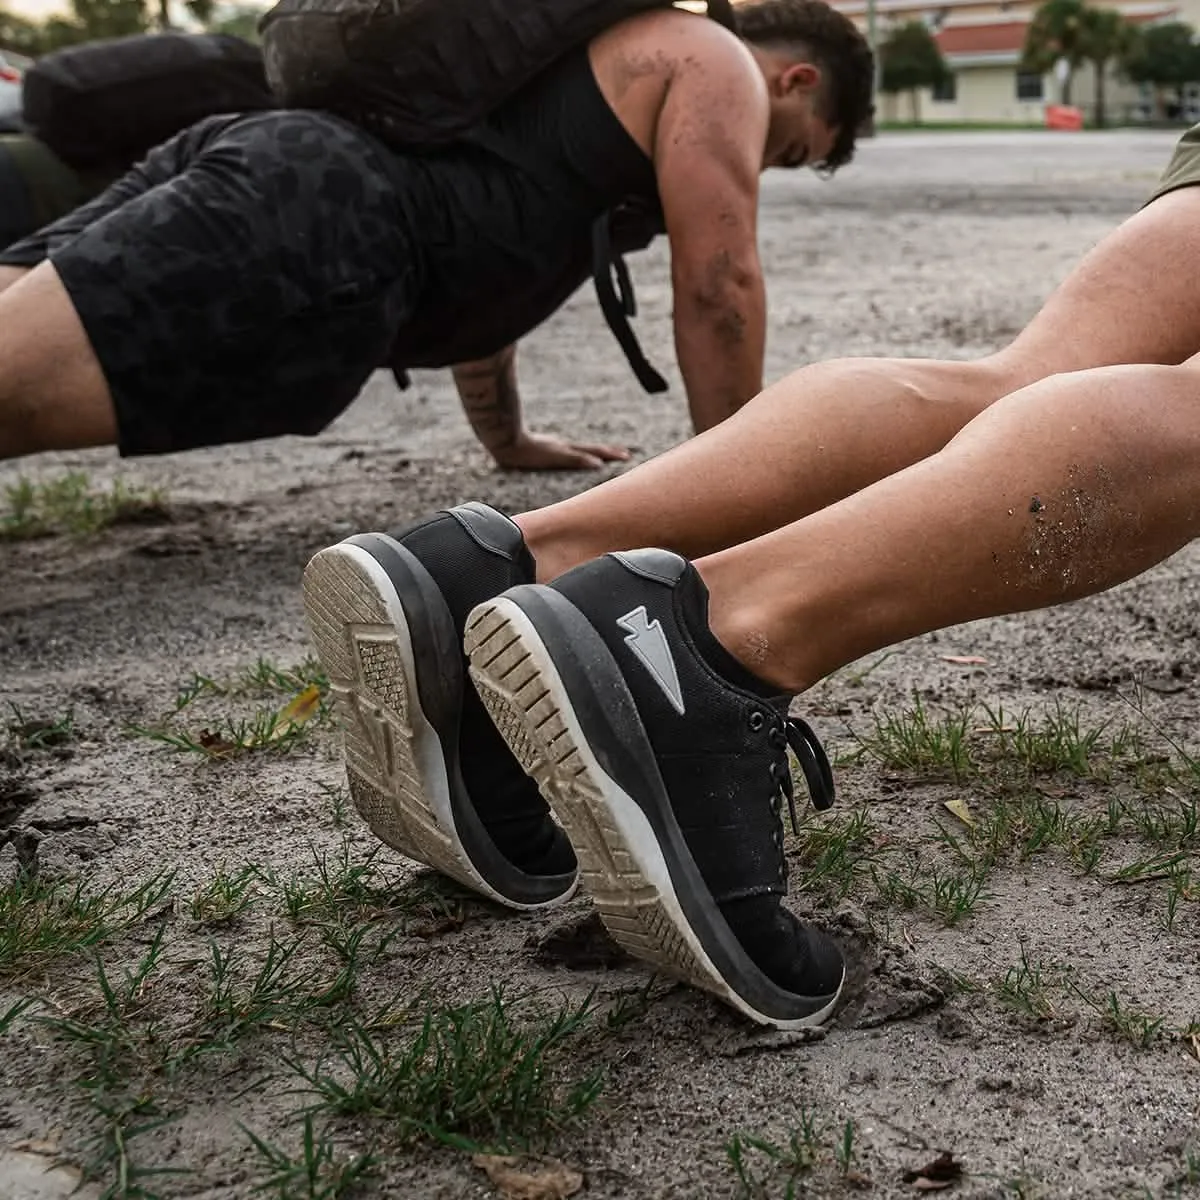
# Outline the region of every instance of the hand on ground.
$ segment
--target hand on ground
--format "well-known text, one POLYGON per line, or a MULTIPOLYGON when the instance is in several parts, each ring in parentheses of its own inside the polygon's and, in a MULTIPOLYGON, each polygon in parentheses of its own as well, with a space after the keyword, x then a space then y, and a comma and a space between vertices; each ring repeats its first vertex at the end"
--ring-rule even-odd
POLYGON ((571 470, 597 469, 608 462, 620 462, 629 460, 630 454, 626 448, 607 444, 574 441, 547 434, 523 433, 514 444, 494 454, 497 464, 505 470, 546 470, 550 469, 571 470))

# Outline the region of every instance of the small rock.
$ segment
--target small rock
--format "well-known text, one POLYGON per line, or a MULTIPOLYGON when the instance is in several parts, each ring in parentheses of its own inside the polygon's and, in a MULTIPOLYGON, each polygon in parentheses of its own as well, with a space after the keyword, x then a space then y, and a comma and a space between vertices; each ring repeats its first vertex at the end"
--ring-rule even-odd
POLYGON ((97 1186, 83 1184, 80 1173, 74 1168, 57 1164, 51 1155, 14 1148, 9 1150, 0 1150, 0 1194, 8 1200, 55 1200, 73 1197, 77 1200, 98 1200, 101 1192, 97 1186))
POLYGON ((11 843, 6 843, 0 849, 0 888, 9 888, 15 885, 21 872, 21 863, 15 846, 11 843))

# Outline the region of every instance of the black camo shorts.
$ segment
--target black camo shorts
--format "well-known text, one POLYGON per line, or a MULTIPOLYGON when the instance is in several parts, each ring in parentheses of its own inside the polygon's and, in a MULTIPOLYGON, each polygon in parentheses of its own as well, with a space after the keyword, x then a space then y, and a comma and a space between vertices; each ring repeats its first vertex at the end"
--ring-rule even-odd
POLYGON ((74 304, 107 380, 116 410, 120 451, 127 455, 159 453, 280 435, 317 433, 350 404, 373 369, 385 361, 397 329, 413 314, 424 283, 418 243, 402 208, 403 164, 372 139, 336 118, 313 112, 281 111, 206 119, 157 149, 98 198, 0 254, 0 264, 29 266, 50 259, 74 304))

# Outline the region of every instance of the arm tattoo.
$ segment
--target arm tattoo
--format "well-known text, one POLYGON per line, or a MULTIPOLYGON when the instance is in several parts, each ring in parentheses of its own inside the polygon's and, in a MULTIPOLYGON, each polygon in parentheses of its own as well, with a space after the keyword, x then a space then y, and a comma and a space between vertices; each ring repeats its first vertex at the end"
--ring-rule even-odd
POLYGON ((522 430, 520 401, 516 378, 514 347, 509 347, 488 359, 459 365, 452 370, 467 419, 480 442, 490 451, 495 452, 509 448, 515 443, 522 430))

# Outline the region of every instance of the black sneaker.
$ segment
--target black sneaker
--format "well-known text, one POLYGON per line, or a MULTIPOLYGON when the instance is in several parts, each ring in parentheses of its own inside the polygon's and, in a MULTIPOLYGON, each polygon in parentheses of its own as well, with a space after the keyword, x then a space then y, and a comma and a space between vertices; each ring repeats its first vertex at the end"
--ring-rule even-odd
POLYGON ((549 586, 519 586, 477 608, 468 618, 466 636, 472 676, 496 724, 528 772, 536 778, 576 849, 583 881, 610 932, 628 951, 716 994, 755 1021, 788 1029, 818 1024, 832 1012, 845 978, 842 954, 830 937, 802 925, 781 903, 787 887, 782 837, 781 801, 793 802, 787 747, 796 751, 814 803, 824 808, 834 799, 831 769, 816 737, 804 723, 787 719, 787 698, 773 697, 719 643, 707 625, 707 589, 690 563, 666 551, 644 550, 607 556, 568 572, 549 586))
POLYGON ((513 585, 534 580, 534 564, 517 526, 501 513, 480 503, 446 511, 394 538, 376 533, 358 535, 318 553, 304 571, 304 597, 312 639, 341 712, 349 789, 356 807, 382 841, 493 899, 515 908, 532 909, 561 903, 575 891, 577 869, 570 843, 486 714, 474 689, 466 685, 462 638, 465 615, 478 603, 513 585))

